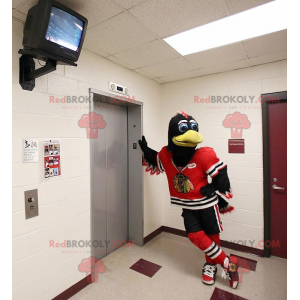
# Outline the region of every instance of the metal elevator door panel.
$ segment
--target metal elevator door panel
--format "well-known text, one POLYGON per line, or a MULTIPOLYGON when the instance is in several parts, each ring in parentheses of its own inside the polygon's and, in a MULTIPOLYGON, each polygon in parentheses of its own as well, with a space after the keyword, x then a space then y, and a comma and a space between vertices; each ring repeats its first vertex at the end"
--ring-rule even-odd
POLYGON ((107 253, 111 252, 121 245, 122 241, 128 240, 128 165, 127 142, 127 107, 111 105, 107 105, 106 118, 106 140, 107 162, 107 238, 109 242, 107 245, 107 253))
POLYGON ((123 242, 128 240, 128 169, 127 136, 127 108, 105 103, 101 103, 93 107, 96 114, 101 114, 106 124, 105 129, 98 129, 98 139, 91 139, 92 157, 92 208, 93 220, 92 227, 94 240, 100 241, 100 245, 93 248, 95 257, 100 258, 113 251, 120 246, 123 242))

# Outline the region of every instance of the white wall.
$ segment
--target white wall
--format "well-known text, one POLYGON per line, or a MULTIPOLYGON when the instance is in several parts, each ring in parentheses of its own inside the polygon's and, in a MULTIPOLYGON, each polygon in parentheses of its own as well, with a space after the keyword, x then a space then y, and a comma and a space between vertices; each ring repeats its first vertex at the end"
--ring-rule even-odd
MULTIPOLYGON (((203 146, 209 146, 214 148, 217 154, 228 166, 229 176, 231 180, 234 197, 230 202, 236 208, 235 212, 221 216, 223 221, 224 232, 220 239, 236 242, 241 240, 248 246, 262 248, 263 243, 259 243, 263 238, 263 187, 262 142, 262 120, 260 103, 242 105, 238 104, 234 105, 212 105, 200 103, 194 103, 194 96, 205 99, 210 95, 230 96, 253 95, 257 97, 262 94, 287 90, 286 60, 278 62, 202 77, 171 83, 163 84, 163 120, 162 131, 167 133, 168 122, 177 110, 185 110, 199 122, 200 127, 199 131, 203 134, 204 138, 203 146), (237 111, 246 114, 251 123, 251 127, 242 133, 245 140, 245 154, 228 154, 228 139, 231 138, 230 129, 222 127, 222 122, 228 114, 237 111)), ((171 206, 167 186, 167 181, 164 177, 164 186, 162 198, 163 204, 163 225, 184 230, 183 222, 179 208, 171 206)), ((168 142, 165 137, 161 144, 168 142)))
MULTIPOLYGON (((13 127, 13 195, 12 204, 13 256, 13 299, 33 300, 51 299, 65 290, 87 275, 78 272, 78 266, 82 259, 90 256, 89 249, 82 249, 81 253, 73 253, 67 254, 49 247, 49 239, 59 243, 65 239, 90 240, 90 197, 89 176, 90 172, 89 141, 86 137, 85 129, 79 128, 77 123, 83 113, 88 113, 88 105, 81 105, 75 109, 70 109, 71 105, 64 109, 61 104, 49 103, 49 95, 61 98, 65 95, 88 96, 88 87, 108 91, 108 81, 114 81, 129 87, 131 96, 140 101, 144 102, 144 132, 153 145, 158 141, 156 124, 152 123, 152 119, 160 119, 162 91, 161 85, 138 74, 110 62, 93 53, 86 51, 82 51, 77 68, 60 66, 57 71, 36 80, 36 87, 33 92, 23 91, 19 85, 19 56, 17 52, 21 48, 23 24, 13 21, 12 51, 13 65, 12 91, 13 127), (61 156, 62 176, 45 181, 43 175, 42 142, 51 138, 61 139, 61 156), (22 163, 22 139, 27 137, 38 138, 40 142, 40 158, 38 163, 22 163), (24 202, 24 191, 37 188, 39 195, 39 216, 25 221, 24 202)), ((157 195, 157 185, 160 179, 153 176, 145 176, 145 214, 144 235, 148 234, 162 225, 162 212, 160 199, 157 195)))

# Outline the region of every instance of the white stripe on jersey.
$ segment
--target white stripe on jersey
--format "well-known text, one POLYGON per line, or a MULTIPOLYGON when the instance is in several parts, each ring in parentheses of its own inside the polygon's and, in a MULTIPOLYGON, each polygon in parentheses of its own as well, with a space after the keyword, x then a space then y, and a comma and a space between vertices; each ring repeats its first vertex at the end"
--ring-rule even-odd
POLYGON ((191 203, 196 202, 196 203, 201 201, 202 204, 203 202, 203 200, 211 200, 215 198, 216 198, 217 195, 215 194, 210 198, 204 197, 202 198, 190 200, 188 199, 184 199, 176 197, 171 196, 171 200, 176 200, 174 201, 178 200, 178 201, 191 203))
POLYGON ((216 166, 222 163, 223 165, 223 163, 220 159, 219 161, 210 167, 206 172, 206 173, 210 173, 216 166))
POLYGON ((165 172, 165 171, 160 160, 159 155, 158 153, 156 158, 157 164, 157 166, 160 172, 165 172))
POLYGON ((198 203, 193 205, 189 205, 185 203, 181 202, 176 202, 171 199, 171 205, 172 205, 183 208, 192 210, 196 210, 208 208, 217 204, 218 203, 218 199, 216 198, 206 204, 202 205, 198 203))

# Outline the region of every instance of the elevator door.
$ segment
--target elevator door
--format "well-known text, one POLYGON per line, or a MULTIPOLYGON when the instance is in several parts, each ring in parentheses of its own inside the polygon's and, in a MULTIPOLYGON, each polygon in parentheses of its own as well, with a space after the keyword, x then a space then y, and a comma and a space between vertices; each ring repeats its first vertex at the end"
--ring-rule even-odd
POLYGON ((113 251, 128 240, 128 164, 127 141, 127 108, 105 103, 99 103, 94 106, 94 112, 101 115, 106 123, 105 129, 98 129, 98 138, 91 139, 92 161, 91 171, 92 179, 92 220, 93 240, 97 240, 93 246, 93 255, 100 258, 113 251))

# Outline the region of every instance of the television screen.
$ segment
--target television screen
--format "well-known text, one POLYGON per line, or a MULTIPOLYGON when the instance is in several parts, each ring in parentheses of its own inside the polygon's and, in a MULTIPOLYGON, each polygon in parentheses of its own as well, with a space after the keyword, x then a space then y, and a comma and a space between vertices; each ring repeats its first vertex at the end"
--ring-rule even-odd
POLYGON ((57 44, 77 52, 81 40, 84 24, 81 20, 63 10, 60 9, 53 6, 51 10, 51 13, 47 30, 45 38, 49 41, 57 44))

